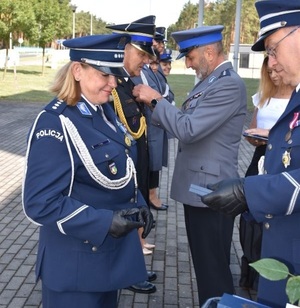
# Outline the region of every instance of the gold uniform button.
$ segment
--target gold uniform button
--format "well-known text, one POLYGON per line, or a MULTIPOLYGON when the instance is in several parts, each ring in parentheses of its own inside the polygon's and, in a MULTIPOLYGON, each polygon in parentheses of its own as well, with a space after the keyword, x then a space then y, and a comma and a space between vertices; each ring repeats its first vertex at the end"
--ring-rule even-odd
POLYGON ((93 252, 96 252, 98 250, 96 246, 93 246, 92 249, 93 252))
POLYGON ((265 229, 269 229, 270 228, 270 224, 269 223, 265 223, 265 225, 264 223, 265 229))

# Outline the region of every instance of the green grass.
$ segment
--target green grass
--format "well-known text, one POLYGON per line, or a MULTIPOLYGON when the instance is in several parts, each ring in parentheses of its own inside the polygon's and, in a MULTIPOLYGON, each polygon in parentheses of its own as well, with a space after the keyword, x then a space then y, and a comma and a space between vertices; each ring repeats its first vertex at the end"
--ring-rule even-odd
POLYGON ((48 90, 50 83, 53 79, 55 75, 56 71, 48 67, 45 67, 44 75, 42 75, 42 66, 21 66, 17 68, 16 72, 13 71, 13 69, 8 69, 5 75, 3 69, 0 70, 1 87, 0 88, 0 100, 19 102, 47 102, 51 100, 53 96, 48 90))
MULTIPOLYGON (((191 75, 171 75, 167 78, 171 88, 175 95, 175 99, 177 106, 182 106, 180 105, 184 102, 187 95, 187 92, 191 90, 195 83, 195 76, 191 75)), ((259 80, 257 79, 253 79, 245 78, 243 79, 246 85, 247 91, 247 104, 248 110, 253 111, 253 105, 251 97, 257 91, 259 80)))
MULTIPOLYGON (((0 100, 19 102, 48 102, 54 97, 48 90, 50 84, 54 78, 57 71, 48 67, 45 67, 44 75, 42 75, 42 66, 18 66, 15 74, 13 69, 8 69, 3 80, 4 74, 3 69, 0 70, 0 79, 2 79, 0 90, 0 100)), ((195 76, 191 75, 174 75, 169 75, 168 79, 170 86, 174 93, 177 106, 181 106, 185 99, 188 93, 193 87, 195 83, 195 76)), ((247 93, 248 109, 253 111, 253 105, 250 97, 256 92, 258 85, 258 79, 249 79, 245 78, 244 80, 247 88, 247 93)))

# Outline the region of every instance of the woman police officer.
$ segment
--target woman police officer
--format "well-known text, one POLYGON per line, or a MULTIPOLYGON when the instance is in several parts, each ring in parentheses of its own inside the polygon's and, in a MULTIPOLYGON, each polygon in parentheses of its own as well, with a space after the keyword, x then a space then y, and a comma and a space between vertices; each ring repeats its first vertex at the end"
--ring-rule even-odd
POLYGON ((145 263, 137 231, 139 227, 144 227, 144 238, 150 232, 153 219, 145 201, 137 187, 135 166, 136 154, 135 142, 117 118, 109 104, 105 104, 109 99, 112 89, 116 87, 116 76, 124 76, 123 63, 124 47, 130 38, 126 34, 88 36, 65 41, 64 46, 70 48, 70 62, 60 69, 51 89, 57 97, 45 107, 36 118, 29 134, 23 193, 24 211, 29 220, 40 226, 40 232, 36 271, 37 277, 42 279, 43 307, 117 307, 117 290, 147 279, 145 263))

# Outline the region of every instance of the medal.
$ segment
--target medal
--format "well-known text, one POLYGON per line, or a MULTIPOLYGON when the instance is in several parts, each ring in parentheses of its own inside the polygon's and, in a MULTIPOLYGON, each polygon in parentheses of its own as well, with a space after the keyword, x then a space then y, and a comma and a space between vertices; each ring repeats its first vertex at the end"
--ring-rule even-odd
POLYGON ((116 165, 114 161, 110 161, 108 164, 109 170, 111 173, 111 174, 116 175, 117 173, 117 169, 116 165))
POLYGON ((286 135, 285 138, 286 143, 289 139, 290 141, 291 135, 291 130, 289 130, 286 135))
POLYGON ((126 134, 124 140, 125 138, 125 142, 127 146, 131 146, 131 140, 130 139, 126 134))
POLYGON ((126 128, 122 123, 117 120, 116 121, 118 126, 124 135, 124 139, 127 146, 131 146, 131 141, 133 140, 132 136, 128 133, 126 128))
POLYGON ((290 153, 290 149, 289 149, 285 151, 282 156, 282 162, 285 168, 287 168, 290 164, 291 158, 290 153))

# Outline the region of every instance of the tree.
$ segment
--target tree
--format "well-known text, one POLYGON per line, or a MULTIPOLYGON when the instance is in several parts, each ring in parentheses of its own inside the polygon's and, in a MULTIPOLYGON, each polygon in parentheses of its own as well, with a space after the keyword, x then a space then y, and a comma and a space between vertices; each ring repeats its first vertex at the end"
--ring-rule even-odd
POLYGON ((55 40, 62 37, 70 28, 70 20, 72 20, 72 11, 69 5, 69 0, 34 0, 34 8, 36 21, 39 27, 39 31, 37 35, 31 37, 32 42, 38 43, 38 46, 42 48, 42 74, 44 74, 45 60, 45 48, 51 44, 55 40))
MULTIPOLYGON (((234 41, 235 27, 236 0, 218 0, 212 1, 206 0, 204 8, 204 25, 215 25, 219 24, 224 26, 223 35, 223 42, 225 51, 229 52, 230 46, 234 41)), ((256 39, 259 27, 259 22, 255 7, 255 0, 243 0, 242 5, 240 33, 240 43, 245 44, 252 44, 256 39)), ((175 41, 171 38, 171 33, 177 31, 185 30, 193 28, 198 24, 199 8, 198 4, 192 4, 189 0, 184 6, 177 22, 168 28, 168 47, 175 49, 176 45, 175 41)))
POLYGON ((77 13, 76 14, 76 36, 80 37, 83 36, 90 35, 91 31, 91 21, 92 23, 92 30, 93 34, 106 34, 111 32, 110 30, 106 28, 107 23, 102 20, 101 18, 97 18, 89 13, 87 12, 82 11, 77 13))
POLYGON ((3 44, 6 50, 5 64, 3 76, 3 80, 5 78, 9 53, 8 51, 10 47, 10 41, 14 33, 15 34, 22 33, 22 35, 30 37, 34 36, 37 32, 37 25, 33 9, 31 5, 28 5, 28 3, 22 0, 0 0, 0 36, 3 40, 3 44))

